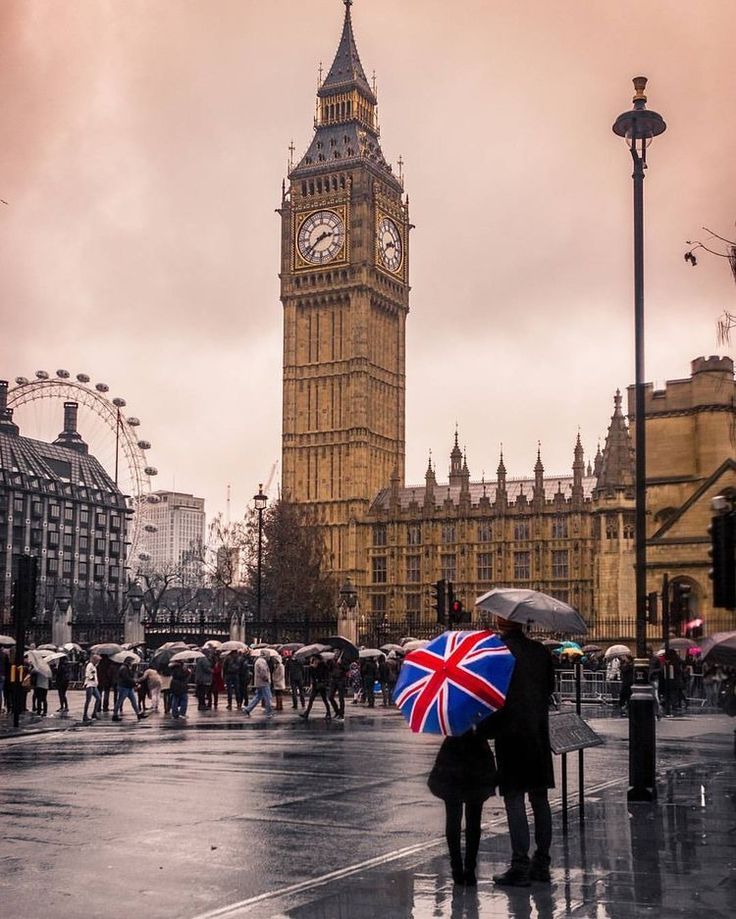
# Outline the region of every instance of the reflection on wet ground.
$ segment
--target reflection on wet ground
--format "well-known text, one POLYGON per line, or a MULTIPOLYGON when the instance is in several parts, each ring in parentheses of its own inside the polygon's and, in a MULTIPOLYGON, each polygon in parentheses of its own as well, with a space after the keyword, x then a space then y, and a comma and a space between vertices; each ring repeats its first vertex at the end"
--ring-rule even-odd
POLYGON ((607 743, 586 753, 587 799, 584 833, 572 808, 568 836, 560 835, 559 792, 554 798, 556 828, 552 885, 507 891, 494 888, 490 875, 507 865, 508 847, 500 800, 488 801, 477 890, 453 888, 444 851, 442 805, 428 794, 425 780, 438 746, 438 739, 412 736, 394 712, 351 718, 343 726, 287 721, 275 724, 194 718, 185 729, 153 718, 140 725, 109 725, 0 742, 0 819, 3 829, 0 865, 1 912, 17 919, 40 919, 33 891, 44 889, 44 914, 60 919, 110 916, 119 903, 149 919, 250 916, 319 919, 570 916, 621 919, 636 916, 675 917, 707 912, 707 919, 732 916, 736 893, 736 782, 731 721, 723 717, 690 718, 659 725, 659 802, 655 805, 626 805, 627 724, 619 719, 594 721, 607 743))

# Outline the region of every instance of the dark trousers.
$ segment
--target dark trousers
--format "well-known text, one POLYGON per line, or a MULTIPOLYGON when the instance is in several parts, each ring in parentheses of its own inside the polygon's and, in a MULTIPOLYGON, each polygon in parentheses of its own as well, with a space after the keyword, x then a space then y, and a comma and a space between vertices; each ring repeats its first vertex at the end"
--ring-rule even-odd
POLYGON ((445 801, 446 815, 445 833, 453 870, 460 870, 463 866, 463 860, 461 850, 461 830, 463 811, 465 812, 465 850, 464 867, 468 870, 475 870, 481 835, 481 822, 483 806, 483 802, 445 801))
POLYGON ((211 684, 209 685, 198 683, 195 685, 199 709, 212 708, 212 689, 211 684))
POLYGON ((367 703, 368 707, 374 707, 375 703, 374 688, 374 679, 364 679, 363 684, 364 698, 367 703))
POLYGON ((335 715, 339 717, 344 717, 345 713, 345 682, 339 682, 331 685, 329 696, 329 700, 333 708, 335 715), (335 700, 336 694, 338 697, 339 705, 335 700))
POLYGON ((60 709, 62 711, 68 711, 68 704, 66 695, 67 693, 69 682, 57 682, 57 691, 59 699, 60 709))
POLYGON ((231 708, 233 703, 234 698, 238 709, 242 706, 243 698, 242 691, 238 677, 228 678, 226 681, 227 703, 228 707, 231 708))
MULTIPOLYGON (((511 867, 528 870, 530 863, 529 853, 530 845, 530 832, 526 809, 525 793, 520 791, 504 794, 504 801, 507 817, 512 852, 511 867)), ((552 838, 552 825, 551 812, 546 788, 527 792, 533 813, 536 850, 533 860, 543 867, 548 867, 550 862, 549 852, 552 838)))
POLYGON ((326 690, 325 686, 319 686, 313 684, 311 690, 305 713, 308 716, 310 712, 317 694, 318 694, 324 703, 326 710, 326 717, 331 719, 331 712, 326 690))
POLYGON ((303 709, 305 705, 305 701, 304 684, 302 680, 291 680, 291 691, 294 709, 298 707, 298 699, 300 702, 303 709))
POLYGON ((118 691, 117 686, 111 687, 108 686, 103 688, 102 693, 102 702, 103 700, 102 710, 106 712, 109 710, 109 700, 111 689, 113 694, 113 708, 116 706, 118 691))
POLYGON ((46 715, 48 711, 48 704, 47 697, 48 689, 34 688, 33 710, 40 715, 46 715))

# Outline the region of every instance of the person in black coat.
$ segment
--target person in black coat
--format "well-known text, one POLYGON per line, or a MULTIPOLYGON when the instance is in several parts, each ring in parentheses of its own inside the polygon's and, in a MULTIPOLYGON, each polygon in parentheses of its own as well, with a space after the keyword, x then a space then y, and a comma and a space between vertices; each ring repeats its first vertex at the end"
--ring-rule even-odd
POLYGON ((549 733, 549 699, 554 690, 554 663, 548 650, 541 644, 526 637, 521 624, 497 617, 497 626, 500 636, 515 658, 515 666, 504 707, 487 718, 477 729, 484 736, 494 738, 498 769, 499 787, 506 809, 512 853, 511 865, 507 871, 493 877, 496 884, 508 886, 529 886, 531 880, 549 882, 550 849, 552 833, 551 813, 548 798, 548 789, 554 787, 554 776, 549 733), (530 833, 526 810, 525 795, 529 798, 534 816, 536 852, 529 859, 530 833))
POLYGON ((483 804, 488 797, 495 795, 496 779, 496 764, 487 739, 472 730, 458 737, 447 737, 440 748, 428 781, 430 791, 445 802, 446 818, 445 833, 448 846, 453 879, 456 884, 474 887, 477 883, 475 870, 481 835, 481 823, 483 804), (464 810, 465 816, 465 857, 463 862, 461 847, 461 827, 464 810))

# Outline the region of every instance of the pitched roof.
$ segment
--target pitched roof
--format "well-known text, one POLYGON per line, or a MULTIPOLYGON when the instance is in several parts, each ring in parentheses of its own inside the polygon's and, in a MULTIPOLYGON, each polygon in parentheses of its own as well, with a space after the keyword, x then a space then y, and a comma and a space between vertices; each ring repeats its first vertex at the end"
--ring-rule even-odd
POLYGON ((374 105, 377 101, 363 69, 358 52, 352 27, 351 2, 346 4, 346 9, 343 30, 341 38, 333 64, 317 95, 323 96, 352 87, 358 87, 363 93, 374 105))
POLYGON ((634 453, 628 427, 621 409, 622 394, 617 390, 614 400, 615 406, 609 427, 601 460, 597 487, 600 489, 633 487, 635 475, 634 464, 634 453))

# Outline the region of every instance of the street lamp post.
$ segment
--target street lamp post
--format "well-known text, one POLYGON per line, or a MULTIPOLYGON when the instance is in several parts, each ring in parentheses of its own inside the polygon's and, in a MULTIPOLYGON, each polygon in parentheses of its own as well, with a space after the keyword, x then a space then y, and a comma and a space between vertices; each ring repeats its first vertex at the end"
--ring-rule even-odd
POLYGON ((262 561, 263 539, 263 512, 267 505, 267 497, 263 492, 263 486, 259 483, 259 491, 253 498, 255 507, 258 512, 258 544, 257 567, 257 587, 255 629, 254 630, 256 636, 260 641, 261 612, 262 596, 262 561))
POLYGON ((655 712, 653 692, 648 680, 648 661, 646 653, 647 592, 646 587, 646 442, 645 425, 643 244, 644 240, 643 191, 647 148, 653 138, 666 131, 666 125, 661 115, 646 108, 646 77, 636 77, 633 81, 635 89, 633 109, 621 114, 613 125, 614 133, 626 139, 633 159, 634 221, 634 317, 635 351, 635 589, 636 597, 636 656, 629 725, 630 755, 629 767, 630 779, 629 800, 654 800, 656 796, 655 777, 655 712))

